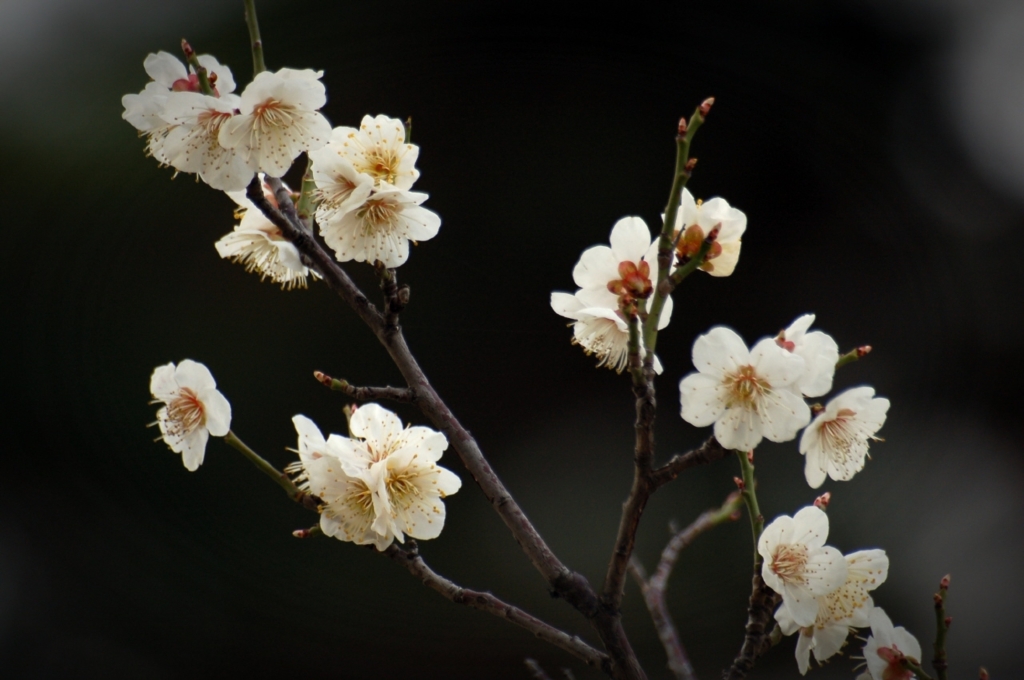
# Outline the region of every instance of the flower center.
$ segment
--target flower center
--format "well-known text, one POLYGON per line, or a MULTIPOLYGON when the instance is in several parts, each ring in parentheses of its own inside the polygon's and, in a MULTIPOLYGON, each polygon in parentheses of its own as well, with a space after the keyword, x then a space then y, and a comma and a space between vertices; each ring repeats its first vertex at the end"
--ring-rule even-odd
POLYGON ((808 558, 808 548, 802 544, 786 544, 778 547, 773 557, 771 569, 781 580, 792 583, 803 583, 803 576, 808 558))
POLYGON ((363 220, 365 227, 365 234, 369 235, 374 231, 391 226, 398 211, 397 206, 392 203, 385 200, 375 200, 371 199, 361 208, 357 214, 363 220))
POLYGON ((177 396, 167 404, 167 417, 169 421, 168 431, 179 436, 187 435, 205 424, 205 413, 204 406, 192 389, 185 387, 179 389, 177 396))
POLYGON ((826 448, 836 456, 845 460, 851 450, 858 441, 856 434, 850 423, 851 419, 856 416, 856 412, 845 407, 839 411, 834 419, 823 422, 820 427, 820 435, 826 448))
POLYGON ((367 164, 365 170, 375 178, 380 181, 384 181, 390 184, 395 184, 398 159, 393 150, 389 149, 375 148, 367 152, 366 157, 367 164))
POLYGON ((729 397, 728 407, 739 406, 756 409, 758 404, 771 389, 771 385, 766 381, 758 376, 752 365, 738 367, 736 372, 726 375, 724 382, 729 391, 729 397))
POLYGON ((624 261, 619 263, 618 268, 620 279, 609 281, 607 285, 607 289, 618 296, 620 309, 634 305, 637 300, 647 299, 653 291, 653 285, 650 279, 650 267, 648 263, 642 260, 638 265, 631 261, 624 261))
POLYGON ((253 111, 254 123, 254 132, 258 133, 267 131, 271 128, 284 128, 292 125, 294 119, 293 112, 293 107, 271 98, 256 106, 253 111))

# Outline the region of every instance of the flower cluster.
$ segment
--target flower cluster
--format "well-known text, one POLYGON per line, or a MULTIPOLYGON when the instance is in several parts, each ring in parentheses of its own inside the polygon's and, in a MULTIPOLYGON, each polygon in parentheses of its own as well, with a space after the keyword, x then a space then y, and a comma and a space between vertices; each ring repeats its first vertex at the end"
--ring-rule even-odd
POLYGON ((884 551, 876 549, 855 552, 844 556, 835 548, 825 545, 829 528, 827 514, 814 505, 801 509, 794 517, 781 516, 764 529, 759 540, 758 550, 763 559, 762 577, 767 585, 782 596, 782 603, 776 612, 775 617, 783 634, 799 633, 796 649, 796 657, 801 674, 807 673, 811 652, 820 664, 841 649, 852 629, 868 626, 874 605, 870 593, 887 579, 889 563, 884 551))
POLYGON ((454 473, 435 464, 449 444, 444 435, 425 427, 412 426, 403 428, 397 415, 375 404, 365 404, 352 414, 349 424, 351 438, 333 434, 325 440, 317 426, 307 417, 298 414, 292 419, 298 434, 299 461, 287 469, 294 474, 302 489, 323 500, 320 525, 325 534, 361 545, 372 544, 382 552, 394 541, 404 542, 405 535, 417 539, 435 539, 443 528, 445 517, 443 499, 459 490, 462 482, 454 473))
POLYGON ((190 471, 195 471, 203 462, 206 444, 210 435, 222 437, 228 434, 230 428, 231 410, 229 402, 216 388, 216 383, 207 367, 200 363, 187 359, 176 366, 173 362, 156 368, 151 376, 150 390, 154 398, 153 403, 165 404, 157 411, 157 419, 154 424, 158 426, 163 440, 173 452, 181 454, 184 466, 190 471))
POLYGON ((283 174, 300 153, 321 148, 330 136, 330 124, 319 111, 326 101, 325 88, 319 80, 323 72, 288 69, 259 73, 240 95, 233 94, 235 84, 230 70, 208 55, 198 56, 198 62, 207 73, 213 94, 203 93, 199 76, 168 52, 147 55, 144 66, 152 80, 140 93, 123 97, 123 118, 148 137, 148 152, 161 163, 186 173, 194 173, 213 188, 228 191, 242 191, 258 171, 275 176, 283 174))
POLYGON ((793 440, 800 429, 806 428, 800 440, 800 452, 806 456, 805 477, 812 488, 820 487, 826 476, 845 482, 863 468, 869 442, 884 423, 889 404, 887 399, 875 397, 871 387, 854 388, 834 397, 811 421, 812 413, 804 398, 821 396, 831 390, 839 355, 837 342, 821 331, 807 332, 814 320, 814 315, 802 315, 775 338, 764 338, 749 350, 738 334, 726 327, 715 327, 694 342, 692 358, 697 371, 688 375, 680 382, 681 414, 684 420, 698 427, 714 425, 715 437, 726 448, 746 451, 755 448, 763 438, 776 442, 793 440))
MULTIPOLYGON (((627 217, 619 220, 611 231, 610 246, 598 245, 585 250, 573 271, 574 282, 581 288, 574 294, 552 292, 550 304, 555 312, 574 321, 574 342, 599 358, 599 365, 621 372, 628 364, 629 314, 639 314, 638 304, 646 313, 652 300, 653 284, 658 278, 657 239, 652 242, 650 230, 640 217, 627 217)), ((672 299, 667 297, 658 324, 659 331, 668 325, 672 311, 672 299)), ((653 357, 654 370, 659 373, 663 370, 657 357, 653 357)), ((645 349, 640 346, 640 357, 645 357, 645 349)))
POLYGON ((364 117, 359 129, 341 126, 334 129, 326 146, 309 154, 319 202, 316 215, 324 240, 334 250, 339 261, 378 262, 387 267, 397 267, 409 259, 409 241, 424 241, 436 236, 441 221, 436 213, 421 207, 428 194, 409 191, 419 175, 415 165, 419 150, 417 146, 407 143, 405 125, 399 120, 379 115, 364 117))

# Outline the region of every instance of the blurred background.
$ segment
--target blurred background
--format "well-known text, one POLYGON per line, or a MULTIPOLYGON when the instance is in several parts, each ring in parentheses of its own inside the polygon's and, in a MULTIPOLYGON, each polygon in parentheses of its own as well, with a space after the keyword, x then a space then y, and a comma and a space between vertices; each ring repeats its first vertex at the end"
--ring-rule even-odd
MULTIPOLYGON (((551 290, 574 290, 570 273, 582 249, 604 241, 617 218, 637 214, 655 226, 669 190, 675 122, 711 94, 718 100, 692 151, 701 160, 689 188, 699 197, 723 196, 750 218, 737 274, 725 280, 695 274, 677 294, 673 323, 662 336, 658 444, 661 457, 693 447, 707 435, 679 419, 677 381, 690 370, 691 341, 714 324, 729 324, 751 343, 810 311, 844 349, 871 343, 871 357, 839 371, 836 389, 869 383, 894 403, 866 471, 848 483, 832 483, 831 543, 844 551, 883 546, 892 565, 874 600, 930 648, 935 631, 931 596, 943 574, 952 573, 951 677, 974 678, 979 665, 1006 679, 1019 664, 1024 515, 1021 408, 1024 269, 1024 6, 996 0, 871 0, 629 4, 611 12, 533 2, 265 2, 258 3, 268 66, 324 69, 331 123, 356 126, 365 113, 414 118, 422 189, 444 221, 439 237, 418 246, 399 274, 413 292, 402 326, 424 368, 556 552, 595 583, 602 579, 631 474, 632 399, 626 378, 600 368, 569 342, 570 329, 547 305, 551 290)), ((524 657, 592 679, 594 672, 503 621, 448 602, 372 551, 329 539, 298 541, 290 533, 315 521, 224 443, 211 440, 203 467, 192 475, 154 435, 147 383, 154 366, 191 357, 208 365, 234 408, 234 431, 279 467, 293 459, 291 415, 304 412, 326 431, 344 432, 343 399, 311 379, 315 368, 360 384, 398 384, 400 377, 372 336, 323 285, 286 293, 218 257, 212 243, 234 226, 230 199, 148 160, 134 129, 121 119, 121 95, 142 90, 147 52, 177 51, 181 37, 232 67, 240 90, 252 73, 241 1, 7 0, 0 4, 0 138, 4 195, 5 360, 4 471, 0 477, 0 666, 8 677, 308 677, 528 678, 524 657)), ((594 636, 568 606, 552 598, 451 451, 441 461, 463 479, 440 538, 420 546, 431 566, 464 586, 487 590, 592 641, 594 636)), ((740 648, 749 584, 749 528, 746 519, 703 536, 685 552, 670 584, 669 602, 699 675, 714 678, 740 648)), ((637 555, 652 568, 672 521, 686 524, 733 489, 734 460, 689 473, 654 497, 640 531, 637 555)), ((769 520, 812 502, 795 441, 758 449, 761 508, 769 520)), ((634 584, 629 583, 623 617, 650 676, 667 677, 662 652, 634 584)), ((758 664, 758 678, 796 677, 791 638, 758 664)), ((851 678, 856 661, 837 657, 813 677, 851 678)), ((353 265, 351 274, 373 293, 369 267, 353 265)), ((424 425, 418 411, 398 406, 402 419, 424 425)))

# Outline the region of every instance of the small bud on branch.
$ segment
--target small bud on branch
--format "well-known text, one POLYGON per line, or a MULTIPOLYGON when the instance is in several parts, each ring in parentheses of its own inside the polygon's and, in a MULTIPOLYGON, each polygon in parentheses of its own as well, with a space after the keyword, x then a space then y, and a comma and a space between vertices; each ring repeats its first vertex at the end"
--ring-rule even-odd
POLYGON ((829 505, 831 497, 831 492, 826 492, 815 499, 813 505, 823 511, 826 511, 829 505))

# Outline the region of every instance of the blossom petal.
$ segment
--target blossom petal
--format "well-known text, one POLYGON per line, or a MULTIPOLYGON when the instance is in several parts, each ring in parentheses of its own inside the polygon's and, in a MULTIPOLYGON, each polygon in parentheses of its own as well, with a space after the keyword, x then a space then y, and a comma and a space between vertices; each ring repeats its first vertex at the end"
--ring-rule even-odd
POLYGON ((701 373, 715 377, 720 377, 729 372, 735 371, 739 366, 750 364, 750 355, 744 342, 736 332, 729 328, 722 326, 717 326, 698 337, 693 346, 692 356, 694 365, 701 373))
POLYGON ((189 359, 185 359, 179 363, 175 371, 175 377, 180 387, 187 387, 197 391, 207 389, 216 389, 216 384, 214 378, 208 368, 202 364, 189 359))
POLYGON ((624 217, 615 224, 611 232, 610 239, 611 249, 617 265, 619 262, 628 261, 637 263, 643 258, 651 243, 651 236, 650 231, 645 222, 640 217, 624 217))
POLYGON ((609 246, 598 245, 587 249, 582 254, 579 261, 573 271, 573 279, 580 288, 605 288, 609 282, 619 278, 618 269, 619 260, 616 260, 612 250, 609 246))

